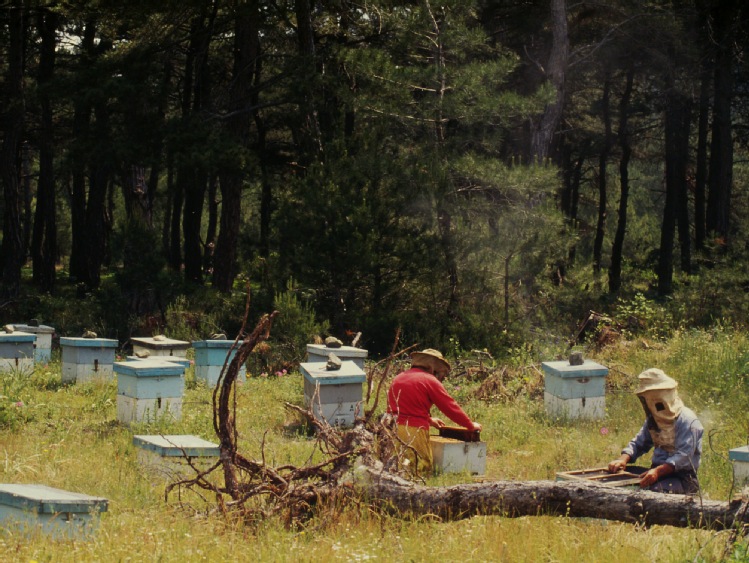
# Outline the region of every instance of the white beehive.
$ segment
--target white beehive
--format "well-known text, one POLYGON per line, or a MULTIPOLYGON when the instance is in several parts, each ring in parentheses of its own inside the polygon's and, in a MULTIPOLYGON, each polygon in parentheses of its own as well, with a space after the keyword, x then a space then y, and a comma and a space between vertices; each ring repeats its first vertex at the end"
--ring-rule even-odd
POLYGON ((219 445, 193 435, 134 435, 133 442, 137 449, 137 458, 139 463, 147 472, 161 476, 168 479, 174 479, 194 475, 194 470, 189 466, 190 462, 195 468, 206 469, 216 462, 220 453, 219 445))
POLYGON ((434 469, 436 473, 459 473, 466 472, 479 475, 485 474, 486 468, 486 457, 487 453, 486 442, 468 442, 446 437, 431 435, 430 440, 434 463, 434 469))
POLYGON ((743 446, 729 450, 729 458, 732 462, 734 479, 734 485, 737 487, 742 487, 745 485, 749 484, 749 446, 743 446))
POLYGON ((542 367, 545 377, 545 383, 544 402, 547 414, 551 416, 573 419, 583 418, 590 419, 599 419, 605 417, 605 378, 608 374, 608 368, 590 360, 586 360, 580 365, 572 365, 567 361, 542 362, 542 367))
MULTIPOLYGON (((215 386, 226 362, 226 366, 235 356, 239 343, 234 347, 234 341, 222 339, 208 339, 210 340, 193 341, 192 345, 195 351, 195 379, 205 381, 209 387, 215 386)), ((246 367, 241 365, 238 375, 238 381, 244 381, 246 377, 246 367)))
POLYGON ((34 346, 34 356, 35 362, 45 364, 51 360, 52 340, 55 330, 52 326, 43 325, 13 324, 14 328, 19 331, 33 334, 37 337, 34 346))
POLYGON ((9 333, 0 332, 0 371, 17 371, 25 373, 29 373, 33 371, 34 367, 34 344, 37 337, 33 334, 17 331, 9 333))
POLYGON ((57 539, 86 539, 97 527, 100 513, 107 511, 108 503, 106 499, 35 484, 0 484, 0 521, 6 530, 17 529, 23 533, 33 533, 38 530, 57 539))
POLYGON ((62 383, 85 382, 95 378, 108 380, 113 378, 113 367, 115 351, 119 341, 113 339, 72 337, 61 337, 60 342, 62 361, 62 383))
POLYGON ((181 418, 182 398, 184 391, 184 365, 161 358, 150 358, 142 360, 114 363, 114 370, 117 375, 118 390, 117 399, 117 420, 127 424, 140 421, 155 421, 165 416, 177 420, 181 418))
POLYGON ((365 372, 352 361, 344 361, 339 370, 327 370, 325 362, 304 363, 300 364, 300 369, 304 377, 304 390, 305 404, 312 409, 314 416, 320 420, 325 419, 330 425, 349 426, 354 425, 355 417, 360 414, 359 409, 362 398, 362 385, 366 379, 365 372))
POLYGON ((185 357, 188 349, 190 348, 190 342, 167 338, 163 337, 132 337, 131 340, 134 355, 145 355, 146 353, 150 356, 170 356, 185 357))
POLYGON ((362 371, 365 367, 365 361, 368 354, 367 350, 350 346, 342 346, 338 348, 327 347, 323 344, 307 344, 307 362, 311 363, 320 362, 326 362, 329 354, 333 353, 342 361, 353 361, 362 371))

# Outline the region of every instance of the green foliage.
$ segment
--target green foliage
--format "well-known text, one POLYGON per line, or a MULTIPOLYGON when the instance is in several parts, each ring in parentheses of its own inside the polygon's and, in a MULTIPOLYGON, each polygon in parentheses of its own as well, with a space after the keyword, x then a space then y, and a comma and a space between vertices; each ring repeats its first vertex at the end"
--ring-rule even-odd
POLYGON ((33 419, 30 408, 28 391, 30 379, 30 374, 23 370, 17 369, 5 369, 0 372, 0 428, 6 428, 15 429, 21 425, 27 423, 33 419))
POLYGON ((290 278, 287 283, 285 291, 277 292, 274 301, 274 309, 279 312, 274 321, 269 342, 269 349, 259 350, 250 359, 250 371, 254 376, 262 373, 273 374, 277 372, 286 373, 295 367, 306 356, 306 345, 327 334, 329 327, 326 321, 320 322, 316 320, 314 310, 307 298, 303 296, 304 292, 299 288, 294 279, 290 278))
POLYGON ((642 293, 638 292, 630 300, 619 299, 614 310, 614 316, 621 323, 625 323, 623 330, 627 336, 645 335, 652 338, 664 339, 670 336, 676 327, 674 319, 668 308, 645 297, 642 293))

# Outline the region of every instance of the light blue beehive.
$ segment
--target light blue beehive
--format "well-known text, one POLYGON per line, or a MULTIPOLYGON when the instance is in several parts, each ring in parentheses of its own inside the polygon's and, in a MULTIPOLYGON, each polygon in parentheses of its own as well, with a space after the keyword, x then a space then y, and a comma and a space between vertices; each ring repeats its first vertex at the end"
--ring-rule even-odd
POLYGON ((146 353, 150 356, 185 357, 187 351, 190 347, 190 342, 167 338, 163 336, 158 336, 154 337, 134 337, 130 339, 133 347, 133 353, 136 355, 146 353))
POLYGON ((741 487, 749 483, 749 446, 743 446, 729 450, 729 458, 732 462, 734 478, 734 486, 741 487))
POLYGON ((161 358, 149 358, 141 360, 114 363, 114 370, 117 375, 118 390, 117 399, 117 419, 124 423, 153 420, 165 416, 169 416, 177 420, 181 417, 182 398, 184 390, 184 364, 171 362, 161 358))
POLYGON ((60 344, 62 355, 62 383, 83 382, 96 378, 109 379, 113 378, 113 367, 115 351, 119 341, 113 339, 73 337, 60 337, 60 344))
POLYGON ((45 364, 51 361, 52 340, 55 330, 52 326, 43 325, 13 324, 14 328, 19 331, 30 333, 36 335, 36 339, 34 347, 34 356, 35 362, 45 364))
POLYGON ((304 388, 305 404, 312 409, 313 413, 318 420, 326 419, 330 425, 349 426, 353 425, 356 416, 360 414, 360 404, 362 400, 362 385, 366 379, 365 372, 352 361, 343 361, 340 370, 326 370, 326 362, 310 362, 300 364, 300 369, 304 377, 304 388))
POLYGON ((368 354, 367 350, 350 346, 342 346, 338 348, 327 347, 323 344, 307 344, 307 362, 311 363, 318 362, 326 362, 329 354, 334 353, 337 357, 343 361, 349 360, 354 362, 359 368, 363 370, 365 366, 365 361, 368 354))
POLYGON ((19 371, 25 373, 29 373, 33 371, 34 367, 34 343, 37 337, 33 334, 17 331, 11 332, 0 332, 0 371, 19 371))
POLYGON ((107 499, 66 491, 38 484, 0 484, 0 521, 5 529, 17 527, 23 532, 32 533, 39 530, 57 539, 86 539, 98 526, 99 514, 106 511, 108 506, 107 499))
POLYGON ((166 361, 170 363, 175 364, 182 366, 185 370, 190 366, 192 362, 185 357, 179 357, 175 356, 169 357, 159 357, 159 356, 151 358, 150 356, 145 357, 131 356, 126 356, 126 361, 130 362, 133 361, 143 361, 149 359, 154 359, 162 361, 166 361))
POLYGON ((135 435, 133 439, 133 443, 137 449, 137 458, 140 464, 146 471, 159 473, 170 479, 187 476, 191 471, 190 464, 199 468, 206 468, 216 462, 220 453, 220 446, 194 435, 135 435))
POLYGON ((581 418, 597 419, 605 416, 605 378, 608 374, 608 368, 590 360, 585 360, 582 365, 572 365, 567 361, 542 362, 542 367, 545 377, 545 384, 544 401, 547 413, 551 416, 561 416, 572 419, 581 418))
MULTIPOLYGON (((195 376, 196 380, 202 380, 206 381, 207 385, 213 387, 217 382, 225 362, 228 364, 234 357, 238 348, 239 344, 232 350, 234 344, 234 340, 216 339, 218 340, 208 339, 210 340, 193 341, 192 346, 195 351, 195 376)), ((238 380, 243 381, 246 375, 246 367, 242 364, 238 376, 238 380)))

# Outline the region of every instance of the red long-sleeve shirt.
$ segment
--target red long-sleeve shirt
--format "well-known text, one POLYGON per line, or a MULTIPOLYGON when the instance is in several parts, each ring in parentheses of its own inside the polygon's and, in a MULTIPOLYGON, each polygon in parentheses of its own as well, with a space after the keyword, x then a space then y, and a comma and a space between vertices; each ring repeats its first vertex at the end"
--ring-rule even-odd
POLYGON ((430 409, 434 405, 456 424, 469 429, 473 429, 472 421, 452 397, 448 393, 440 381, 433 375, 419 368, 412 368, 397 375, 394 379, 388 391, 388 412, 396 415, 398 424, 429 429, 430 425, 430 409))

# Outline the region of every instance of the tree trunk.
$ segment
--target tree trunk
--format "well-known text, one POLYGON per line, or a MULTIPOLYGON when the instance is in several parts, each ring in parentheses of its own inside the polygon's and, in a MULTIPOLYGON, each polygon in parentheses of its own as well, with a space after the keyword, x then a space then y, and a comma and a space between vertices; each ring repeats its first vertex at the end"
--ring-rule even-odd
POLYGON ((550 0, 551 9, 552 41, 551 50, 547 66, 547 77, 556 91, 555 100, 545 108, 543 115, 533 129, 531 144, 532 157, 537 159, 541 163, 550 155, 554 139, 554 135, 561 118, 565 93, 565 82, 569 51, 568 25, 565 0, 550 0))
POLYGON ((610 101, 610 76, 607 72, 604 78, 602 101, 602 116, 604 124, 604 135, 602 147, 599 156, 598 179, 598 190, 599 194, 597 227, 593 250, 593 268, 596 279, 599 275, 602 267, 602 256, 603 242, 605 234, 605 226, 607 214, 607 162, 610 150, 611 130, 610 101))
POLYGON ((691 116, 691 102, 685 97, 680 94, 677 100, 678 106, 678 119, 675 143, 677 144, 676 151, 677 159, 675 163, 674 180, 676 184, 677 208, 677 221, 680 249, 680 265, 682 273, 692 274, 691 249, 691 237, 689 215, 689 190, 688 171, 691 116))
POLYGON ((629 173, 628 168, 632 150, 630 142, 630 134, 628 128, 629 106, 633 85, 634 69, 630 68, 627 73, 625 87, 619 107, 620 112, 618 138, 622 153, 619 166, 620 178, 620 197, 617 228, 612 248, 611 262, 609 270, 609 292, 618 292, 621 286, 621 275, 623 246, 626 232, 627 220, 627 211, 629 192, 629 173))
POLYGON ((674 495, 606 486, 583 482, 559 481, 501 481, 455 485, 446 487, 429 487, 416 484, 369 468, 363 488, 368 499, 385 510, 402 516, 415 517, 434 515, 443 520, 458 520, 480 515, 500 515, 506 517, 537 516, 541 515, 596 518, 642 525, 663 525, 711 529, 729 529, 736 523, 747 521, 746 504, 739 502, 726 503, 682 495, 674 495))
POLYGON ((20 290, 21 269, 24 255, 21 215, 22 202, 18 160, 24 126, 25 103, 23 81, 23 56, 25 36, 24 21, 24 6, 22 0, 13 0, 8 7, 8 28, 9 38, 7 68, 5 87, 7 94, 7 105, 4 109, 3 143, 0 152, 0 172, 4 193, 3 237, 0 252, 2 260, 2 277, 0 289, 4 297, 16 297, 20 290))
POLYGON ((667 85, 668 93, 665 120, 665 140, 666 194, 664 206, 658 269, 658 293, 662 296, 670 294, 673 288, 673 249, 675 229, 679 213, 679 199, 684 189, 683 187, 686 182, 686 163, 687 153, 684 147, 685 141, 688 142, 688 112, 682 95, 676 91, 673 80, 667 85), (685 134, 685 121, 687 125, 685 134))
POLYGON ((714 10, 714 35, 716 43, 712 137, 710 155, 709 190, 706 215, 706 230, 714 236, 719 244, 728 244, 730 207, 732 182, 733 146, 731 116, 731 103, 733 95, 733 30, 738 10, 737 1, 721 2, 714 10))
POLYGON ((709 61, 705 59, 702 63, 700 78, 701 84, 700 88, 696 164, 694 191, 695 248, 702 251, 705 247, 706 231, 706 213, 705 209, 706 199, 706 191, 708 172, 707 164, 708 160, 707 153, 707 144, 709 127, 710 97, 711 78, 709 61))
MULTIPOLYGON (((259 26, 258 1, 237 4, 235 19, 235 36, 233 70, 228 109, 231 115, 226 120, 226 132, 231 142, 246 149, 249 139, 250 115, 246 108, 249 104, 259 51, 259 26)), ((245 174, 245 169, 225 170, 221 177, 222 204, 221 209, 221 224, 214 263, 213 284, 219 291, 226 292, 231 290, 236 274, 237 249, 241 219, 241 197, 245 174)))
MULTIPOLYGON (((316 97, 312 79, 308 78, 305 82, 302 104, 302 125, 299 132, 299 145, 302 150, 301 161, 305 163, 321 160, 323 155, 322 137, 320 129, 318 113, 315 101, 316 97)), ((316 73, 316 55, 314 29, 312 19, 312 6, 310 0, 295 0, 295 9, 297 24, 297 36, 301 68, 305 69, 310 73, 316 73)))
POLYGON ((39 159, 39 175, 32 243, 33 281, 43 292, 51 292, 54 288, 56 273, 55 269, 57 248, 56 201, 54 162, 54 132, 53 113, 49 85, 54 73, 56 40, 56 34, 59 21, 57 13, 53 10, 39 9, 37 16, 39 33, 41 40, 38 75, 40 112, 39 159))

